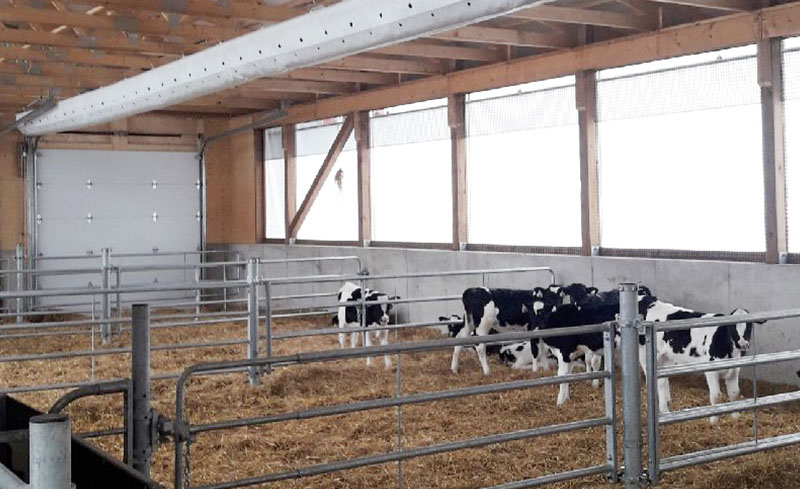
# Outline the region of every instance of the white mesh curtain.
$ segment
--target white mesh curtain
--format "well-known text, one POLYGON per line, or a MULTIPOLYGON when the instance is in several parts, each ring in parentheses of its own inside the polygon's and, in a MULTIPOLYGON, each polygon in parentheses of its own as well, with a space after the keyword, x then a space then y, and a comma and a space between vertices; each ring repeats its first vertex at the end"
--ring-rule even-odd
POLYGON ((659 249, 759 252, 765 249, 760 101, 754 45, 605 71, 598 73, 601 245, 608 248, 659 249))
POLYGON ((283 146, 282 148, 281 126, 265 130, 264 134, 265 142, 264 146, 265 170, 265 199, 266 239, 285 239, 285 188, 284 183, 285 174, 283 146))
MULTIPOLYGON (((297 238, 307 240, 342 241, 358 241, 357 190, 357 163, 355 139, 352 132, 323 186, 316 200, 298 233, 297 238)), ((296 142, 297 150, 297 207, 299 208, 342 125, 342 120, 338 119, 334 121, 314 122, 297 126, 296 142)))
POLYGON ((800 37, 783 40, 784 99, 786 170, 788 246, 790 252, 796 253, 800 252, 800 197, 800 142, 797 137, 800 130, 800 37))
POLYGON ((446 100, 441 99, 423 103, 394 107, 371 113, 371 165, 372 239, 376 241, 436 243, 443 243, 452 241, 451 147, 446 100))
POLYGON ((579 141, 575 95, 574 76, 564 78, 469 94, 466 112, 468 139, 468 168, 469 242, 482 244, 576 247, 581 245, 579 141))

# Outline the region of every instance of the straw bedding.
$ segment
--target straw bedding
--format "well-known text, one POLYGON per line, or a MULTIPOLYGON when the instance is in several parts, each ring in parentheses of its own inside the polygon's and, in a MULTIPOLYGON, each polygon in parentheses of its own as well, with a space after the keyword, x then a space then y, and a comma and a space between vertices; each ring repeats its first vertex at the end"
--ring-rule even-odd
MULTIPOLYGON (((531 371, 513 371, 494 360, 490 377, 482 377, 474 352, 467 350, 462 357, 461 373, 456 376, 449 371, 450 350, 402 356, 402 387, 398 390, 398 372, 384 370, 382 358, 375 358, 372 368, 366 368, 363 359, 285 367, 265 376, 261 385, 253 389, 242 373, 200 378, 190 382, 186 398, 188 420, 198 423, 283 412, 361 400, 530 378, 531 371)), ((201 434, 191 446, 191 484, 200 485, 281 471, 353 457, 389 452, 398 447, 396 407, 331 417, 201 434)), ((555 407, 557 386, 402 407, 402 447, 409 448, 546 425, 603 416, 602 389, 592 389, 588 383, 573 384, 567 406, 555 407)), ((407 488, 463 488, 482 487, 602 463, 605 458, 603 429, 595 429, 409 460, 402 464, 402 479, 407 488)), ((797 448, 789 448, 665 474, 662 479, 663 488, 773 488, 800 487, 800 467, 796 462, 797 448)), ((752 436, 752 415, 744 414, 738 421, 725 416, 715 428, 704 420, 665 427, 662 431, 662 451, 666 456, 746 440, 752 436)), ((88 379, 91 363, 88 358, 0 364, 1 387, 88 379)), ((397 464, 387 464, 270 485, 283 488, 359 488, 396 487, 400 476, 397 464)), ((80 399, 68 409, 77 432, 121 426, 121 397, 80 399)), ((154 352, 152 356, 153 375, 176 372, 193 363, 244 357, 244 345, 200 349, 154 352)), ((153 330, 152 345, 246 337, 245 325, 229 323, 153 330)), ((0 340, 1 354, 83 350, 90 348, 88 335, 0 340)), ((800 431, 800 406, 787 406, 759 411, 760 437, 800 431)), ((702 376, 672 380, 674 408, 707 404, 707 391, 702 376)), ((275 342, 275 354, 339 348, 335 335, 275 342)), ((98 357, 93 368, 95 380, 128 376, 129 354, 98 357)), ((172 483, 172 445, 166 443, 156 452, 153 464, 153 478, 170 487, 172 483)), ((174 381, 153 381, 153 406, 170 417, 174 415, 174 381)), ((15 395, 44 410, 64 391, 15 395)), ((276 331, 303 329, 328 322, 323 319, 278 322, 276 331)), ((558 487, 609 487, 602 476, 565 483, 558 487)), ((400 332, 401 342, 441 336, 434 330, 400 332)), ((95 440, 100 447, 120 455, 121 438, 111 437, 95 440)), ((782 392, 791 388, 761 384, 759 394, 782 392)), ((752 391, 743 371, 742 393, 749 396, 752 391)), ((115 338, 113 346, 125 346, 127 334, 115 338)))

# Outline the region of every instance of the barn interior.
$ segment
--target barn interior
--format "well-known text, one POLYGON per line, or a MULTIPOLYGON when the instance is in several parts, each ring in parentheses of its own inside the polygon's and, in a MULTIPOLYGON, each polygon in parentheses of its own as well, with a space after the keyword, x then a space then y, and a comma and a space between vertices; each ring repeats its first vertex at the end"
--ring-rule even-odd
MULTIPOLYGON (((18 486, 0 470, 0 487, 35 487, 26 471, 29 446, 4 420, 6 403, 23 402, 44 413, 73 389, 96 389, 68 407, 73 433, 148 487, 615 487, 785 487, 800 484, 795 445, 800 442, 798 301, 800 284, 800 150, 800 2, 780 0, 170 0, 9 0, 0 3, 0 397, 0 453, 0 459, 24 480, 18 486), (555 370, 510 369, 494 355, 484 377, 474 348, 464 350, 459 374, 450 372, 453 340, 445 333, 452 314, 463 316, 462 292, 469 287, 529 289, 573 282, 611 291, 628 282, 646 287, 661 300, 697 311, 754 313, 751 349, 740 361, 742 399, 726 399, 712 413, 702 370, 675 370, 672 390, 672 414, 654 412, 656 390, 621 365, 621 348, 606 349, 601 371, 574 369, 569 404, 556 407, 555 370), (331 316, 338 316, 337 293, 345 281, 380 291, 393 299, 387 345, 369 345, 353 332, 358 348, 341 348, 331 316), (147 389, 156 413, 144 468, 133 447, 136 430, 128 396, 134 379, 136 324, 149 324, 147 389), (642 460, 630 459, 636 423, 622 407, 636 396, 642 460), (133 304, 148 303, 148 320, 136 323, 133 304), (199 375, 195 367, 221 361, 213 375, 199 375)), ((622 334, 626 315, 611 319, 622 334)))

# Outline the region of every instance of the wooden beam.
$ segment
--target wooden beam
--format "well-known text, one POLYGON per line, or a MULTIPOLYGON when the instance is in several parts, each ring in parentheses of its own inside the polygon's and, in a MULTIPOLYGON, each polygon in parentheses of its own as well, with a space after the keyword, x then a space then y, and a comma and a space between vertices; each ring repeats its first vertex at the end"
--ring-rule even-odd
POLYGON ((44 50, 38 49, 29 49, 19 45, 11 45, 7 46, 0 46, 0 58, 25 60, 30 61, 50 61, 80 63, 97 66, 113 66, 125 68, 139 68, 150 69, 172 60, 153 56, 145 56, 125 53, 109 54, 82 48, 61 48, 44 50))
POLYGON ((436 61, 427 59, 404 59, 390 58, 367 55, 359 55, 345 58, 320 65, 320 67, 325 68, 371 71, 389 73, 418 74, 439 74, 444 73, 444 66, 440 63, 436 61))
MULTIPOLYGON (((108 7, 112 9, 119 8, 130 9, 136 11, 167 12, 175 14, 227 19, 257 20, 264 22, 280 22, 308 12, 304 9, 294 9, 283 6, 273 6, 265 5, 259 2, 246 2, 239 0, 227 0, 223 2, 210 2, 206 0, 186 0, 176 1, 154 0, 91 0, 90 4, 108 7)), ((85 0, 69 0, 65 3, 86 4, 85 0)))
POLYGON ((95 31, 88 35, 75 37, 64 33, 51 33, 43 31, 38 31, 18 29, 2 29, 0 33, 0 42, 24 44, 44 45, 56 47, 80 47, 94 49, 124 51, 139 53, 168 54, 175 58, 183 53, 192 52, 203 48, 204 46, 190 47, 183 43, 178 43, 128 38, 124 36, 120 36, 118 32, 108 33, 101 31, 95 31))
POLYGON ((69 63, 51 62, 32 62, 6 59, 0 63, 0 73, 40 76, 46 76, 59 77, 69 79, 73 78, 81 82, 85 79, 90 79, 99 82, 113 82, 140 73, 140 70, 135 70, 116 68, 106 68, 84 67, 69 63))
POLYGON ((413 41, 380 48, 369 52, 376 54, 412 56, 427 58, 456 59, 476 61, 495 62, 503 60, 503 53, 495 49, 441 44, 437 43, 420 41, 413 41))
POLYGON ((308 215, 327 178, 330 173, 353 130, 354 126, 354 116, 351 114, 346 117, 342 126, 326 156, 306 195, 289 227, 289 239, 295 239, 301 226, 308 215))
POLYGON ((783 76, 781 58, 781 39, 768 39, 758 42, 758 80, 761 92, 762 124, 762 140, 765 210, 766 250, 766 263, 779 263, 783 254, 788 253, 788 245, 785 154, 784 141, 783 76))
POLYGON ((584 25, 591 25, 643 31, 657 29, 657 19, 641 15, 635 15, 597 10, 542 5, 512 13, 509 17, 528 20, 557 22, 584 25))
POLYGON ((282 92, 294 92, 324 94, 340 94, 351 93, 355 91, 355 84, 351 83, 347 83, 323 81, 311 81, 276 78, 261 78, 247 83, 238 87, 252 90, 282 92))
POLYGON ((583 71, 576 74, 576 107, 578 112, 579 128, 579 143, 581 194, 581 205, 582 255, 587 256, 594 255, 593 250, 599 248, 600 244, 599 227, 599 210, 597 140, 597 116, 596 75, 595 71, 583 71))
POLYGON ((569 47, 574 44, 567 34, 545 34, 511 29, 477 26, 468 26, 432 36, 439 39, 488 43, 508 45, 558 49, 569 47))
POLYGON ((0 7, 0 18, 7 22, 19 22, 60 25, 118 32, 122 31, 137 34, 149 34, 169 36, 179 36, 196 41, 206 39, 222 40, 231 38, 246 32, 223 28, 183 23, 172 25, 159 19, 154 20, 127 15, 97 16, 76 12, 62 12, 49 8, 35 8, 16 6, 10 7, 0 7))
POLYGON ((450 128, 452 177, 452 222, 453 226, 452 245, 454 251, 466 246, 468 238, 467 192, 466 157, 466 97, 463 93, 448 96, 448 123, 450 128))
POLYGON ((294 219, 296 214, 297 180, 296 153, 296 126, 293 124, 287 124, 282 126, 282 144, 284 153, 285 177, 284 197, 285 201, 285 234, 287 242, 291 242, 289 233, 290 225, 294 219))
POLYGON ((734 12, 754 10, 760 6, 760 0, 649 0, 658 3, 680 5, 704 8, 708 8, 734 12))
POLYGON ((395 86, 379 88, 321 100, 313 104, 296 105, 289 108, 288 115, 281 123, 316 120, 357 111, 369 110, 445 97, 455 93, 466 93, 565 76, 588 70, 599 70, 753 43, 766 38, 800 35, 800 1, 789 4, 707 20, 688 25, 666 28, 657 32, 590 44, 565 51, 547 53, 416 80, 395 86))
POLYGON ((394 84, 398 82, 398 78, 396 74, 388 73, 351 71, 336 69, 306 68, 295 70, 283 75, 279 75, 278 78, 339 82, 356 83, 374 85, 381 85, 394 84))
POLYGON ((354 113, 354 126, 357 149, 358 206, 359 226, 359 241, 362 246, 368 246, 372 238, 371 193, 371 136, 369 111, 354 113))

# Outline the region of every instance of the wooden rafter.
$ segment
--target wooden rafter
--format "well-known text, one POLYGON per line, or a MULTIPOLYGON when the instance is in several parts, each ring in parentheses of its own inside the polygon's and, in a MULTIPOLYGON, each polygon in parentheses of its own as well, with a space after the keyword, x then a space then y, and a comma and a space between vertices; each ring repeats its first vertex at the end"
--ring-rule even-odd
POLYGON ((545 34, 511 29, 477 26, 470 26, 439 34, 433 37, 440 39, 466 41, 507 45, 546 48, 565 48, 575 44, 568 35, 558 34, 545 34))
POLYGON ((656 3, 681 5, 696 7, 716 9, 726 11, 731 11, 735 12, 753 10, 761 6, 760 0, 649 0, 656 3))
POLYGON ((288 234, 289 238, 296 238, 299 230, 310 211, 326 180, 344 147, 354 128, 354 116, 350 113, 345 119, 337 135, 309 189, 290 225, 288 234))
POLYGON ((548 21, 573 24, 601 26, 635 30, 651 30, 656 28, 656 18, 642 15, 623 14, 599 10, 571 8, 543 5, 514 13, 510 16, 518 19, 548 21))

